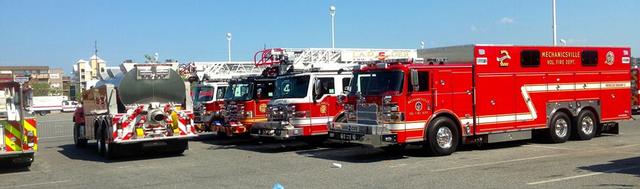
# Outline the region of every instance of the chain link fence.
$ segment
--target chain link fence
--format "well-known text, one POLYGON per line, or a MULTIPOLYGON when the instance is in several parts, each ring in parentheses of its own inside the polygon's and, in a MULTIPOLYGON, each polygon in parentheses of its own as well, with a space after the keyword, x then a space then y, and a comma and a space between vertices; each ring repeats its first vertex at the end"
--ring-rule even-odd
POLYGON ((55 114, 50 114, 43 116, 36 116, 37 124, 38 138, 41 139, 62 138, 67 137, 71 138, 73 135, 73 130, 72 113, 53 113, 55 114))

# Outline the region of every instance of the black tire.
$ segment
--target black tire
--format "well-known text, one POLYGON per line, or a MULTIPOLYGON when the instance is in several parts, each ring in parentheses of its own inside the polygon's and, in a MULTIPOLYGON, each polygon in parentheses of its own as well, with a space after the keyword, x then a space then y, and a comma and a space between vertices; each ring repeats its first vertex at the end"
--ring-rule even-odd
POLYGON ((579 114, 576 120, 575 132, 577 135, 577 139, 582 140, 589 140, 595 136, 598 128, 599 122, 595 115, 592 111, 588 110, 584 110, 579 113, 579 114))
POLYGON ((427 151, 436 156, 440 156, 449 155, 456 151, 459 141, 459 132, 457 128, 455 123, 450 119, 446 117, 438 117, 431 121, 426 131, 425 136, 425 142, 424 147, 427 151), (438 138, 440 138, 440 143, 438 142, 438 138))
POLYGON ((566 114, 562 112, 558 112, 553 115, 549 124, 548 134, 550 142, 555 143, 562 143, 566 142, 569 138, 571 133, 571 122, 572 124, 570 117, 566 114))
POLYGON ((101 127, 96 127, 95 135, 96 141, 96 148, 99 155, 103 156, 105 151, 104 152, 105 144, 104 138, 102 132, 101 130, 100 132, 101 127))
POLYGON ((79 131, 80 125, 76 125, 74 124, 74 132, 73 138, 74 136, 74 142, 75 146, 79 148, 83 148, 86 147, 87 143, 87 139, 79 139, 79 131))
POLYGON ((118 146, 119 145, 108 142, 107 143, 108 137, 108 132, 106 132, 106 127, 102 127, 105 129, 102 132, 101 140, 103 141, 103 148, 102 155, 107 159, 112 159, 117 157, 118 156, 117 149, 118 151, 118 146))

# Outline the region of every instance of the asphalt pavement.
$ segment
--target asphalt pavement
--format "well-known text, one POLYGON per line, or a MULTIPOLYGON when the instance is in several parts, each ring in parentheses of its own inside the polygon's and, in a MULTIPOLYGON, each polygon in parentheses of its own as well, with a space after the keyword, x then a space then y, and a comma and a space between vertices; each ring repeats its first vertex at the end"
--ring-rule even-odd
POLYGON ((483 146, 464 146, 451 156, 433 157, 425 153, 417 146, 411 146, 400 154, 391 154, 378 149, 355 145, 327 144, 320 147, 312 147, 300 142, 257 142, 248 138, 224 138, 213 135, 190 141, 188 150, 182 155, 140 154, 113 160, 107 160, 97 155, 94 142, 90 141, 88 148, 76 149, 70 136, 71 114, 55 114, 39 119, 39 125, 54 125, 60 129, 41 139, 35 161, 30 169, 0 169, 0 189, 9 188, 110 188, 272 188, 277 182, 286 188, 640 188, 640 121, 626 121, 621 123, 621 134, 598 137, 588 141, 571 141, 561 144, 551 144, 539 141, 510 142, 483 146))

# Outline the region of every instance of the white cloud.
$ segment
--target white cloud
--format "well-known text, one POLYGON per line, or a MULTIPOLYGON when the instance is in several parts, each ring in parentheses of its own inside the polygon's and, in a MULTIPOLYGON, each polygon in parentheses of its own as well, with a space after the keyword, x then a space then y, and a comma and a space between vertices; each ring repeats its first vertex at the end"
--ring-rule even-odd
POLYGON ((499 22, 499 23, 504 24, 514 24, 515 22, 514 18, 508 17, 504 17, 500 19, 499 22))

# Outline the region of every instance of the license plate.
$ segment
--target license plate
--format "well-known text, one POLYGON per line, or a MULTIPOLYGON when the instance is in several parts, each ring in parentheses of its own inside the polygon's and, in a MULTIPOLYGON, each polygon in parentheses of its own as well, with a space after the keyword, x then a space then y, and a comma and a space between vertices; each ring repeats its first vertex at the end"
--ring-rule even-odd
POLYGON ((342 132, 339 136, 340 139, 345 140, 356 140, 357 138, 357 136, 353 134, 343 133, 342 132))
POLYGON ((152 142, 149 142, 143 143, 143 147, 151 147, 162 146, 166 146, 167 144, 166 142, 162 141, 156 141, 152 142))

